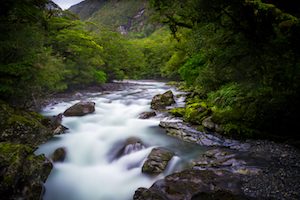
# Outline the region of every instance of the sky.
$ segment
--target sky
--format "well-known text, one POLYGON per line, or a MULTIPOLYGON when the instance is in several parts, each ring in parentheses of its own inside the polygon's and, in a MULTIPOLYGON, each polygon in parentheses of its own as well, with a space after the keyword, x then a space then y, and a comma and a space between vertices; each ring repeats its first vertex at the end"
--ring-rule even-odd
POLYGON ((71 6, 76 4, 84 0, 51 0, 54 2, 58 5, 63 9, 67 9, 71 6))

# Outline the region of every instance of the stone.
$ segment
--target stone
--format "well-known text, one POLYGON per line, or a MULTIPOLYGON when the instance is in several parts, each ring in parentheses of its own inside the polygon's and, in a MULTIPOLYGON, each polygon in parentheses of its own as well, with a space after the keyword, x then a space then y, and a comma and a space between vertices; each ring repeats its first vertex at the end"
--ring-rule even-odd
POLYGON ((148 156, 147 159, 143 165, 142 170, 142 172, 151 175, 157 175, 163 172, 166 168, 169 162, 172 158, 174 155, 174 153, 165 148, 157 147, 159 148, 154 148, 148 156))
POLYGON ((0 142, 0 181, 0 193, 1 199, 39 199, 43 194, 44 188, 43 184, 46 180, 52 169, 52 164, 47 159, 44 155, 34 155, 34 149, 27 145, 7 142, 0 142))
POLYGON ((157 115, 156 114, 153 110, 152 112, 143 112, 140 114, 139 115, 139 119, 148 119, 157 115))
POLYGON ((217 173, 213 171, 204 171, 194 170, 188 169, 181 172, 175 173, 168 176, 163 179, 156 181, 149 189, 141 188, 136 191, 134 195, 134 200, 170 200, 168 199, 177 200, 186 200, 207 199, 211 200, 228 199, 236 199, 234 200, 249 199, 244 194, 241 189, 241 182, 238 176, 232 173, 225 171, 220 170, 217 173))
POLYGON ((158 94, 154 96, 151 102, 151 108, 155 110, 160 110, 164 109, 168 106, 170 106, 175 103, 174 96, 171 90, 168 91, 162 94, 158 94))
POLYGON ((206 118, 202 121, 202 125, 206 128, 211 131, 214 131, 216 126, 216 124, 212 121, 212 117, 211 116, 206 118))
POLYGON ((146 146, 140 138, 136 137, 130 137, 125 140, 126 141, 121 141, 113 145, 112 149, 109 152, 108 156, 110 161, 112 161, 118 159, 123 156, 126 155, 139 151, 145 148, 146 148, 146 146))
POLYGON ((95 110, 95 103, 93 102, 79 102, 67 109, 63 114, 65 116, 83 116, 94 112, 95 110))
POLYGON ((65 148, 61 147, 61 148, 56 149, 52 155, 51 158, 53 162, 62 162, 64 161, 66 156, 66 152, 65 148))
POLYGON ((130 153, 138 151, 145 148, 145 146, 140 138, 135 137, 132 137, 128 138, 125 142, 124 147, 122 148, 120 153, 122 153, 124 155, 130 154, 130 153))
POLYGON ((54 129, 53 132, 56 136, 57 135, 64 134, 68 129, 68 128, 62 125, 60 125, 54 129))

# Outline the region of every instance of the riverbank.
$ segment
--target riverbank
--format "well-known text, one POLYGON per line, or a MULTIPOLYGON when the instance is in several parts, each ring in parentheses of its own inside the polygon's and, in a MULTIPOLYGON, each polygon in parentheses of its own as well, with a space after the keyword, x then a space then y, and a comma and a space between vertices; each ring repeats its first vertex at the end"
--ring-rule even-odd
MULTIPOLYGON (((145 188, 140 188, 135 192, 134 200, 167 199, 279 199, 288 199, 295 200, 300 198, 300 153, 299 149, 289 145, 266 140, 236 140, 222 136, 217 133, 213 133, 209 125, 203 124, 205 132, 194 129, 198 126, 192 126, 183 122, 184 114, 179 115, 180 117, 174 117, 174 113, 178 116, 178 111, 184 109, 191 109, 190 108, 176 108, 169 111, 173 116, 170 121, 162 121, 159 125, 165 129, 167 134, 185 141, 211 147, 209 151, 205 152, 196 159, 191 162, 189 167, 183 171, 177 172, 166 177, 153 184, 149 189, 145 188)), ((207 112, 205 106, 196 103, 198 107, 203 107, 196 112, 202 112, 206 113, 202 119, 205 119, 207 112)), ((216 126, 211 122, 211 128, 216 126)))

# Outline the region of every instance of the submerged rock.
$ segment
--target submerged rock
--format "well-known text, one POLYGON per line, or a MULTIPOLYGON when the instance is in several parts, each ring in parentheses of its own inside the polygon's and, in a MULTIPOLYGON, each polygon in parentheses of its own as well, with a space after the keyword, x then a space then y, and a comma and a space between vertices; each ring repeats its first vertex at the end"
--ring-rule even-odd
POLYGON ((79 102, 67 109, 63 114, 65 116, 83 116, 94 112, 95 110, 95 103, 93 102, 79 102))
POLYGON ((153 110, 152 112, 143 112, 140 114, 139 115, 139 119, 148 119, 157 115, 156 114, 153 110))
POLYGON ((158 147, 160 148, 154 148, 148 156, 142 168, 142 172, 145 173, 152 175, 156 175, 162 173, 166 168, 169 162, 172 158, 174 155, 174 153, 164 148, 158 147))
POLYGON ((61 148, 56 149, 52 155, 51 158, 53 162, 62 162, 64 161, 66 156, 66 152, 65 148, 61 147, 61 148))
POLYGON ((239 179, 237 175, 231 173, 226 171, 220 171, 216 172, 210 171, 186 170, 181 172, 172 174, 168 176, 163 179, 156 181, 149 189, 143 188, 139 188, 135 193, 133 199, 136 200, 151 200, 155 199, 160 200, 186 200, 207 199, 211 200, 228 199, 235 200, 248 199, 243 193, 241 189, 241 184, 239 179))
POLYGON ((130 153, 138 151, 145 148, 145 146, 140 138, 135 137, 132 137, 128 138, 125 142, 125 143, 123 147, 119 153, 125 155, 130 154, 130 153))
POLYGON ((171 105, 175 103, 174 96, 171 90, 168 91, 162 94, 155 95, 152 100, 151 103, 151 108, 157 110, 165 109, 166 107, 171 105))
POLYGON ((145 148, 146 148, 146 146, 140 138, 135 137, 131 137, 123 141, 121 141, 115 144, 111 150, 108 155, 110 161, 112 161, 116 159, 118 159, 123 156, 126 155, 139 151, 145 148))

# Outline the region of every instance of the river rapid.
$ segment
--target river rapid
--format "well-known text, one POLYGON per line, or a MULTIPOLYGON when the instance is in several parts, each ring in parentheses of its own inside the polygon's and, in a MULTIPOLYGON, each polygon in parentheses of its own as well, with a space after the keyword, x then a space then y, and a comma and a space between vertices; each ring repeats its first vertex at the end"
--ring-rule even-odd
MULTIPOLYGON (((140 187, 149 187, 157 180, 162 178, 171 173, 183 169, 188 161, 198 156, 205 150, 204 147, 187 143, 166 135, 164 130, 158 126, 159 122, 166 119, 165 114, 161 113, 156 117, 149 119, 138 119, 139 114, 146 111, 151 111, 150 107, 150 103, 153 96, 171 89, 175 96, 181 93, 175 89, 165 85, 163 82, 142 81, 130 82, 131 84, 126 90, 103 93, 91 93, 81 98, 87 101, 92 101, 96 103, 95 113, 80 117, 63 117, 62 124, 70 129, 66 134, 56 136, 51 140, 39 147, 35 154, 45 154, 49 159, 57 148, 64 147, 67 153, 65 161, 55 163, 52 171, 45 184, 45 189, 44 200, 127 200, 132 199, 135 190, 140 187), (152 177, 144 174, 140 171, 148 155, 154 147, 164 147, 172 150, 175 154, 164 173, 156 177, 152 177), (127 139, 132 137, 136 137, 142 140, 145 145, 142 149, 137 150, 133 149, 128 150, 126 154, 120 157, 116 157, 116 150, 122 146, 127 139)), ((58 115, 80 100, 66 101, 46 106, 41 113, 46 116, 58 115)), ((176 98, 177 106, 184 106, 183 98, 176 98)))

